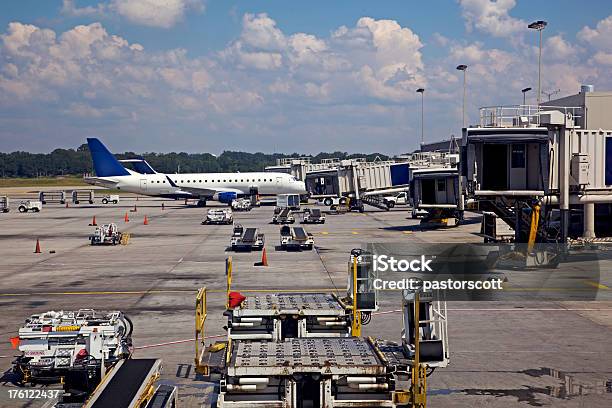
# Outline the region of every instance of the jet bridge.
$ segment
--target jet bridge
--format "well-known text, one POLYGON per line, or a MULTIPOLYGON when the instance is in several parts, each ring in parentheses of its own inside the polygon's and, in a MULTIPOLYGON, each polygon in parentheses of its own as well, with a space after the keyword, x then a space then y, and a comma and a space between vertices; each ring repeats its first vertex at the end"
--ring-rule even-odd
POLYGON ((580 129, 575 124, 580 108, 511 106, 481 108, 481 125, 463 129, 461 174, 466 183, 465 190, 469 198, 476 200, 481 210, 493 212, 515 231, 515 242, 528 242, 532 237, 535 242, 565 242, 569 236, 591 238, 595 237, 595 213, 610 220, 610 205, 612 201, 612 131, 580 129))

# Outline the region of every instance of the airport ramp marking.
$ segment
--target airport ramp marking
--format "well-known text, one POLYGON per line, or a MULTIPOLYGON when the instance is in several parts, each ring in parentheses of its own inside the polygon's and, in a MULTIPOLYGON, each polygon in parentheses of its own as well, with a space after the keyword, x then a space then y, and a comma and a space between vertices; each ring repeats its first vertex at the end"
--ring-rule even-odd
POLYGON ((598 282, 587 280, 585 280, 584 283, 591 286, 595 287, 595 288, 607 290, 610 289, 609 287, 605 285, 598 282))

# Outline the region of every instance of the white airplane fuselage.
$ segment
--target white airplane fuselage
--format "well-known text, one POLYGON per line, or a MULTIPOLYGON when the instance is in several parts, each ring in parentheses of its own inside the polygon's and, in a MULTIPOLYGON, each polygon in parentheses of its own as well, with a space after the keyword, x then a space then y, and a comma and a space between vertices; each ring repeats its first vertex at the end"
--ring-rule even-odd
POLYGON ((125 176, 97 177, 98 183, 106 179, 110 183, 116 183, 114 188, 125 191, 144 195, 168 197, 182 197, 205 198, 193 190, 197 189, 206 190, 215 190, 221 192, 235 192, 239 194, 249 194, 254 187, 260 195, 291 194, 289 193, 302 194, 306 193, 304 182, 295 179, 292 175, 283 173, 263 172, 248 172, 246 173, 202 173, 168 174, 161 173, 149 174, 143 174, 133 173, 125 176))

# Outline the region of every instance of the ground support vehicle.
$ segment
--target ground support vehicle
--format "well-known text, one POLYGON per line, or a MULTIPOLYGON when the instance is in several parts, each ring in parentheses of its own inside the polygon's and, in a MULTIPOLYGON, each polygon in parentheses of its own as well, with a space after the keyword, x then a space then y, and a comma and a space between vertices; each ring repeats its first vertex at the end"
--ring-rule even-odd
POLYGON ((18 211, 22 213, 25 213, 31 211, 35 212, 39 212, 42 208, 42 204, 44 204, 40 201, 28 200, 23 200, 25 201, 21 201, 18 207, 18 211))
POLYGON ((206 217, 202 223, 203 224, 223 224, 228 225, 233 223, 233 213, 231 209, 209 209, 207 213, 206 217))
POLYGON ((312 250, 314 246, 314 239, 313 235, 305 231, 305 229, 301 227, 291 227, 287 225, 283 225, 280 230, 280 244, 282 249, 303 249, 312 250))
POLYGON ((6 213, 10 211, 10 201, 8 196, 0 196, 0 212, 6 213))
POLYGON ((291 224, 295 222, 295 218, 293 214, 291 209, 286 207, 276 207, 274 213, 272 221, 273 224, 291 224))
POLYGON ((233 211, 249 211, 252 209, 251 200, 246 198, 240 198, 238 199, 233 199, 231 203, 231 207, 233 211))
POLYGON ((114 204, 118 204, 120 199, 118 194, 113 194, 109 195, 104 195, 101 201, 103 204, 107 204, 112 202, 114 204))
POLYGON ((312 208, 314 209, 305 209, 303 215, 303 220, 302 222, 306 224, 324 224, 326 219, 324 214, 321 210, 317 208, 312 208))
POLYGON ((265 238, 264 234, 259 232, 258 228, 244 228, 241 224, 236 224, 234 227, 232 236, 230 241, 231 249, 235 251, 242 250, 262 250, 265 243, 265 238))
POLYGON ((114 222, 109 224, 105 224, 101 226, 97 226, 93 234, 89 238, 92 245, 103 245, 107 244, 114 245, 121 243, 122 233, 118 231, 118 227, 114 222))

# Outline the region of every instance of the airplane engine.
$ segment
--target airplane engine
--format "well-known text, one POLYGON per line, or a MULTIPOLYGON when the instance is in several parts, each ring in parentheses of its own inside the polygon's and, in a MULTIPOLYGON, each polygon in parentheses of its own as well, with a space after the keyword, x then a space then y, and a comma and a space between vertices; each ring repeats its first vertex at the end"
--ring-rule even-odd
POLYGON ((237 194, 234 192, 220 192, 222 193, 218 193, 218 201, 222 203, 229 204, 235 199, 237 198, 237 194))

